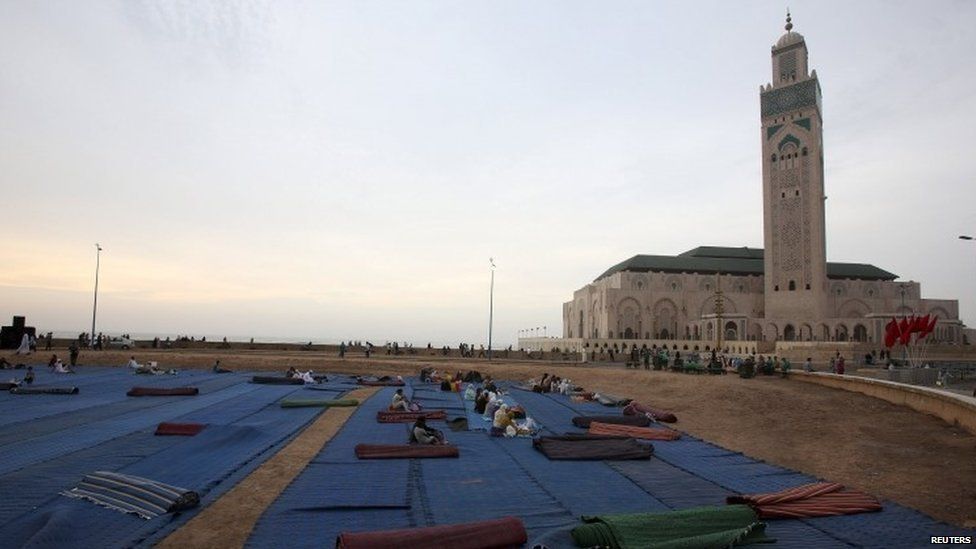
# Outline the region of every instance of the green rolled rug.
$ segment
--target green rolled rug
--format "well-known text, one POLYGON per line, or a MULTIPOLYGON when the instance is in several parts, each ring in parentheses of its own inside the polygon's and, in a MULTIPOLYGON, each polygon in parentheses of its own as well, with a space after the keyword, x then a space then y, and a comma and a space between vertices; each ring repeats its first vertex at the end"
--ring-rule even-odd
POLYGON ((329 399, 287 399, 281 401, 281 407, 286 408, 311 407, 350 407, 359 405, 358 399, 337 399, 333 400, 329 399))
POLYGON ((663 513, 646 513, 580 517, 586 523, 572 530, 572 536, 578 547, 605 547, 613 549, 698 549, 721 548, 758 543, 770 543, 776 540, 765 536, 765 524, 759 521, 755 512, 747 505, 730 505, 722 507, 702 507, 663 513))

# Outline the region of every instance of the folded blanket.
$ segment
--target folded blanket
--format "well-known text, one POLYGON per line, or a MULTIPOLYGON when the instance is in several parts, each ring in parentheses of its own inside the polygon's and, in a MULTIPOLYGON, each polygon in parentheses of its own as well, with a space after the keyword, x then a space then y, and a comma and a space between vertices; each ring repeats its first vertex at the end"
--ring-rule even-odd
POLYGON ((66 496, 88 500, 101 506, 123 512, 136 514, 145 519, 150 519, 165 513, 179 511, 194 507, 199 504, 199 495, 195 492, 136 476, 104 471, 97 471, 86 475, 79 484, 70 490, 61 493, 66 496))
POLYGON ((199 389, 195 387, 161 388, 145 387, 134 387, 127 392, 127 396, 137 397, 140 396, 193 396, 199 394, 199 389))
POLYGON ((250 383, 261 384, 286 385, 303 385, 304 381, 300 378, 291 378, 276 376, 253 376, 250 383))
POLYGON ((673 423, 677 421, 676 416, 671 412, 656 409, 636 402, 633 402, 624 408, 623 413, 626 415, 642 415, 647 414, 657 421, 668 423, 673 423))
POLYGON ((364 386, 403 386, 406 384, 402 381, 398 380, 386 380, 382 381, 378 380, 358 380, 357 383, 364 386))
POLYGON ((527 533, 521 520, 514 517, 505 518, 468 523, 435 526, 431 527, 356 533, 344 532, 339 535, 336 541, 336 549, 427 549, 433 547, 441 549, 511 549, 521 547, 527 543, 527 533))
POLYGON ((880 502, 874 497, 858 491, 846 489, 842 484, 830 482, 817 482, 773 493, 731 496, 726 499, 728 504, 746 504, 753 508, 761 518, 798 518, 842 515, 878 511, 882 509, 880 502))
POLYGON ((397 445, 384 445, 358 444, 355 448, 356 456, 360 459, 394 459, 417 458, 459 458, 459 451, 457 447, 448 445, 415 444, 397 445))
POLYGON ((680 439, 680 433, 671 429, 661 428, 639 427, 634 426, 609 424, 596 421, 590 422, 588 433, 592 435, 605 435, 628 436, 636 439, 651 440, 659 440, 668 441, 680 439))
POLYGON ((355 399, 286 399, 281 401, 281 408, 312 407, 351 407, 359 405, 359 401, 355 399))
POLYGON ((377 412, 377 421, 380 423, 396 423, 415 422, 418 418, 423 417, 427 420, 446 420, 446 412, 442 410, 437 410, 417 412, 391 411, 382 410, 377 412))
POLYGON ((158 436, 193 436, 197 434, 205 428, 207 424, 193 423, 177 423, 163 422, 158 425, 154 434, 158 436))
POLYGON ((613 549, 635 548, 672 549, 685 549, 692 548, 707 549, 776 541, 765 536, 765 526, 748 506, 737 505, 722 507, 702 507, 663 513, 648 513, 582 517, 585 524, 572 529, 572 536, 578 547, 605 547, 613 549))
POLYGON ((637 416, 627 416, 621 415, 619 416, 577 416, 572 418, 572 423, 576 426, 582 428, 588 428, 593 421, 607 424, 626 425, 641 427, 645 427, 651 424, 650 419, 643 415, 637 416))
POLYGON ((533 447, 544 454, 551 460, 570 460, 589 461, 612 460, 637 460, 650 459, 654 448, 649 444, 641 444, 632 438, 627 437, 584 435, 543 436, 533 440, 533 447))
POLYGON ((14 394, 29 395, 47 394, 62 395, 72 395, 80 393, 78 387, 17 387, 10 390, 10 393, 14 394))

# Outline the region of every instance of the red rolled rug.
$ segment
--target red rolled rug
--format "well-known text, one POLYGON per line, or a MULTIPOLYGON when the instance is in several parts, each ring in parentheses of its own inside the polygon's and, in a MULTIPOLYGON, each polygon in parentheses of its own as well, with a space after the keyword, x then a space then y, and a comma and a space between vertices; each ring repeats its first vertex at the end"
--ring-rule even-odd
POLYGON ((195 387, 162 388, 142 387, 133 387, 127 392, 127 396, 131 396, 135 397, 140 396, 193 396, 199 394, 199 389, 195 387))
POLYGON ((625 415, 635 415, 648 414, 654 419, 661 422, 669 423, 673 423, 677 421, 676 417, 672 412, 656 409, 633 401, 622 410, 625 415))
POLYGON ((757 512, 760 518, 801 518, 843 515, 882 510, 882 504, 873 496, 854 490, 847 489, 839 483, 827 482, 818 482, 804 485, 774 493, 728 496, 727 504, 747 504, 757 512))
POLYGON ((422 458, 459 458, 459 451, 457 447, 448 445, 415 444, 395 445, 382 445, 360 444, 355 447, 356 456, 360 459, 399 459, 422 458))
POLYGON ((521 520, 515 517, 506 517, 498 519, 467 523, 420 528, 353 533, 345 532, 339 535, 336 541, 336 549, 426 549, 430 548, 447 549, 512 549, 522 547, 528 540, 525 528, 521 520))
POLYGON ((640 427, 634 426, 610 424, 594 421, 590 423, 588 433, 594 435, 607 435, 626 436, 638 439, 668 441, 680 439, 680 433, 671 429, 663 428, 640 427))
POLYGON ((163 422, 158 425, 154 434, 158 436, 194 436, 203 430, 207 424, 191 423, 177 423, 163 422))
POLYGON ((422 417, 428 420, 446 420, 446 412, 442 410, 433 410, 435 411, 415 412, 393 411, 377 411, 377 421, 380 423, 402 423, 413 422, 422 417))

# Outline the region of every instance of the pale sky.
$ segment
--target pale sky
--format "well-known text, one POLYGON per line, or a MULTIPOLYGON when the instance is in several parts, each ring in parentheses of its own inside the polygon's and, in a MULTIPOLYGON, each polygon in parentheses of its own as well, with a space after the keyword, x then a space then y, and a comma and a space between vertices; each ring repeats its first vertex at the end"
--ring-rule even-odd
MULTIPOLYGON (((762 246, 759 86, 770 80, 770 47, 784 31, 784 2, 361 1, 16 1, 0 2, 0 185, 4 199, 0 273, 0 322, 21 313, 38 329, 77 332, 90 330, 96 242, 102 243, 98 330, 242 337, 289 336, 325 341, 356 339, 483 343, 487 340, 489 257, 495 257, 495 346, 513 343, 518 329, 548 325, 549 335, 561 333, 561 303, 610 266, 638 253, 676 254, 698 245, 762 246)), ((923 297, 959 298, 963 320, 976 326, 976 243, 956 239, 976 232, 973 144, 976 140, 976 2, 790 1, 796 31, 805 35, 824 93, 828 260, 872 263, 922 285, 923 297)))

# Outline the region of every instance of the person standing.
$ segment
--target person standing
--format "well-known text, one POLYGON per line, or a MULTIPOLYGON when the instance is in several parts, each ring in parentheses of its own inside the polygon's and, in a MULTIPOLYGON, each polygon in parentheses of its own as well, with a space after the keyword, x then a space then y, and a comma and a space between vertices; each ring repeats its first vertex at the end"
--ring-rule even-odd
POLYGON ((52 348, 53 338, 53 334, 52 332, 48 332, 45 338, 46 346, 45 350, 51 350, 52 348))
POLYGON ((69 358, 71 367, 73 368, 77 365, 77 361, 79 354, 79 347, 77 342, 73 342, 69 347, 69 358))
POLYGON ((346 350, 346 346, 344 341, 341 341, 339 347, 339 358, 344 358, 344 357, 346 350))

